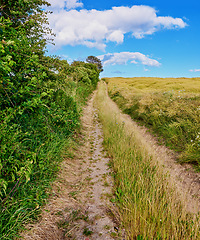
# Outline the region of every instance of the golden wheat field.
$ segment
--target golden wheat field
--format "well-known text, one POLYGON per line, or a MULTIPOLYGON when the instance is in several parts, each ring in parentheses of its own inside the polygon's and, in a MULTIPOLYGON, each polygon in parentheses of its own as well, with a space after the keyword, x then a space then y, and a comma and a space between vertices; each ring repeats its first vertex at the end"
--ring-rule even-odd
POLYGON ((129 114, 132 118, 151 129, 169 147, 178 152, 178 160, 182 162, 188 162, 193 163, 198 170, 200 169, 200 99, 200 78, 106 78, 105 80, 108 85, 108 90, 111 97, 125 113, 129 114))
POLYGON ((200 93, 200 78, 158 78, 144 77, 124 78, 120 77, 116 77, 114 78, 105 78, 110 90, 116 88, 125 94, 150 92, 161 91, 183 91, 191 93, 200 93))

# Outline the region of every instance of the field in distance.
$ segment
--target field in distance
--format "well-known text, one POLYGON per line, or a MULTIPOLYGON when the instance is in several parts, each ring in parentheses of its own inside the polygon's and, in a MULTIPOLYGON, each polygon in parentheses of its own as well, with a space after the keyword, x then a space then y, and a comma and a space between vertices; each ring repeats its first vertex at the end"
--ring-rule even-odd
POLYGON ((156 133, 160 140, 165 142, 166 145, 178 152, 178 160, 181 162, 186 162, 193 163, 197 170, 200 171, 200 78, 136 78, 121 78, 104 78, 108 85, 108 90, 111 97, 125 113, 129 114, 133 119, 148 127, 156 133))

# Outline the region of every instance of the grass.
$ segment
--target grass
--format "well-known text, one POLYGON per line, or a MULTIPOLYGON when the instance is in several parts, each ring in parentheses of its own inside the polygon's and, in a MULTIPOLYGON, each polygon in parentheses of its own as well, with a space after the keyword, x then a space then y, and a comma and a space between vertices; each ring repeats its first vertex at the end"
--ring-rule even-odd
MULTIPOLYGON (((12 198, 8 198, 4 205, 1 206, 0 219, 0 233, 1 239, 14 239, 14 236, 19 237, 18 229, 23 229, 24 224, 37 219, 39 214, 41 210, 41 206, 46 203, 46 201, 50 193, 50 186, 51 182, 55 179, 55 175, 59 168, 58 164, 61 162, 61 149, 64 149, 63 144, 66 148, 70 145, 70 141, 66 139, 59 139, 55 136, 54 140, 50 143, 46 150, 48 154, 47 153, 46 160, 46 168, 39 172, 35 172, 35 173, 27 184, 23 183, 15 193, 15 194, 12 198), (53 155, 54 159, 51 159, 53 155)), ((67 152, 64 153, 67 154, 67 152)))
MULTIPOLYGON (((18 120, 18 124, 10 123, 6 125, 3 121, 0 125, 0 137, 1 141, 0 158, 0 235, 0 239, 5 240, 9 239, 20 238, 20 232, 24 230, 26 224, 38 220, 41 208, 48 200, 49 195, 51 195, 51 187, 52 183, 56 178, 61 163, 64 157, 73 157, 73 153, 70 149, 79 136, 78 134, 80 126, 80 117, 81 111, 90 93, 94 90, 94 86, 89 86, 82 83, 74 83, 74 87, 70 87, 68 82, 66 82, 66 94, 58 92, 57 100, 51 100, 52 109, 46 107, 37 108, 38 112, 34 112, 30 114, 24 114, 18 120), (66 123, 59 121, 59 116, 66 123), (19 131, 17 126, 21 126, 21 130, 19 131)), ((72 192, 70 197, 76 198, 76 193, 72 192)))
POLYGON ((84 228, 83 234, 86 236, 90 236, 93 232, 88 229, 89 228, 84 228))
MULTIPOLYGON (((88 222, 88 217, 87 213, 83 214, 80 209, 70 209, 70 213, 68 217, 64 216, 62 211, 58 214, 62 217, 61 218, 57 223, 58 228, 63 230, 64 232, 64 236, 68 237, 69 239, 72 238, 71 234, 77 226, 76 226, 75 222, 79 220, 84 220, 82 221, 88 222)), ((87 232, 85 233, 89 233, 89 231, 86 231, 86 229, 83 230, 87 232)))
POLYGON ((128 239, 141 239, 145 240, 171 239, 176 240, 189 239, 194 240, 200 238, 199 229, 199 216, 194 215, 187 213, 183 206, 181 197, 176 192, 174 187, 169 181, 168 176, 164 174, 162 168, 158 165, 155 153, 143 143, 141 137, 130 121, 126 120, 108 97, 106 91, 106 85, 101 82, 96 99, 96 104, 99 110, 99 116, 103 125, 104 139, 104 145, 112 158, 112 162, 114 173, 116 202, 119 208, 121 216, 127 235, 128 239))
POLYGON ((105 80, 108 84, 109 93, 111 97, 125 113, 129 114, 134 119, 152 129, 160 138, 162 142, 164 141, 166 145, 172 149, 176 150, 179 154, 178 160, 181 162, 193 163, 199 172, 200 168, 200 120, 199 116, 200 112, 200 78, 194 78, 191 79, 181 78, 172 79, 168 78, 163 79, 159 78, 109 78, 105 80))

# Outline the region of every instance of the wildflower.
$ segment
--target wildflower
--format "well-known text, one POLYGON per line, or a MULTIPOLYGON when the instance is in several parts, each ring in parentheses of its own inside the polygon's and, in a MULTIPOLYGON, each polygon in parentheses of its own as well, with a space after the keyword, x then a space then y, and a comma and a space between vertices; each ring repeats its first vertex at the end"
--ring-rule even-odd
POLYGON ((193 142, 193 140, 190 141, 193 142))

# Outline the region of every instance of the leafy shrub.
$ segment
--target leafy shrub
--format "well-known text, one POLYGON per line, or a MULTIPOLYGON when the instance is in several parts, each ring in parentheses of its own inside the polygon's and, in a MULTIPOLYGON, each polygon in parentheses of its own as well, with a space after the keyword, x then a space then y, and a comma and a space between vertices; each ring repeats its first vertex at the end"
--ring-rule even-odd
POLYGON ((45 30, 44 26, 47 22, 46 14, 42 9, 43 4, 47 4, 47 2, 42 0, 24 1, 26 0, 14 1, 3 1, 2 4, 0 22, 0 143, 0 199, 1 203, 0 208, 0 239, 12 239, 25 222, 32 218, 37 218, 40 207, 45 201, 47 194, 46 189, 54 178, 59 168, 59 163, 62 159, 62 150, 67 141, 77 130, 80 125, 80 116, 81 108, 89 95, 95 88, 98 80, 99 74, 97 67, 87 63, 83 63, 78 66, 69 65, 66 60, 61 60, 56 57, 44 56, 46 43, 45 34, 51 32, 49 29, 45 30))

